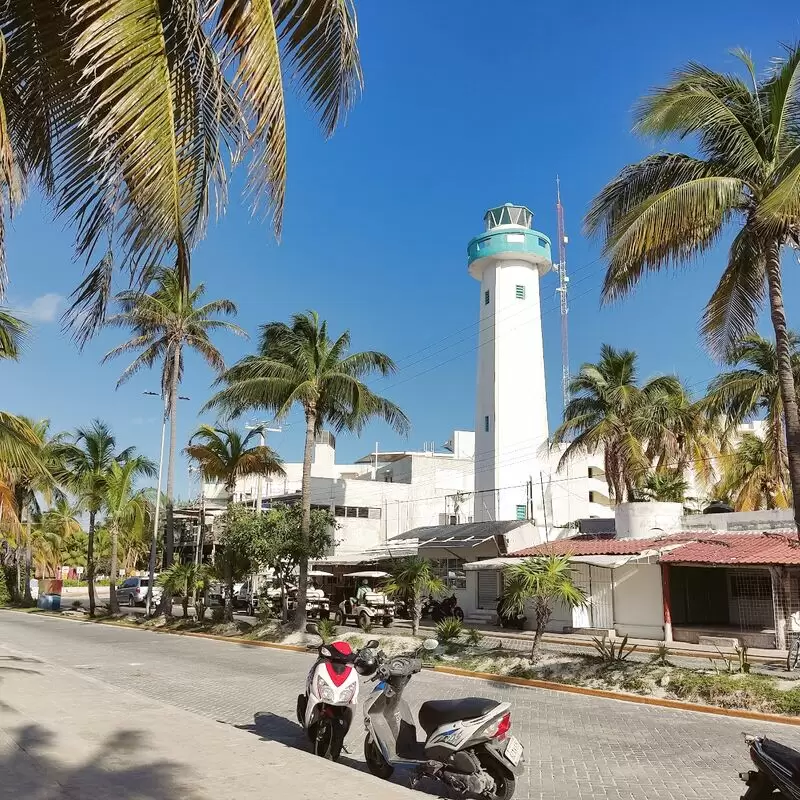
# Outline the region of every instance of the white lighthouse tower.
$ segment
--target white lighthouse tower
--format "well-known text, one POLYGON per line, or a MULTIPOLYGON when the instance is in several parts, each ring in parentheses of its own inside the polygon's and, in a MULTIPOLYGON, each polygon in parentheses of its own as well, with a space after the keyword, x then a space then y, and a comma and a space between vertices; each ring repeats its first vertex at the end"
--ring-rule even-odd
POLYGON ((468 272, 481 283, 476 416, 474 517, 476 521, 524 519, 532 516, 540 526, 544 524, 541 491, 528 492, 528 483, 532 477, 537 490, 541 474, 549 471, 546 445, 548 434, 539 278, 552 268, 550 239, 532 228, 532 212, 524 206, 506 205, 488 210, 484 218, 485 232, 471 240, 468 246, 468 272))

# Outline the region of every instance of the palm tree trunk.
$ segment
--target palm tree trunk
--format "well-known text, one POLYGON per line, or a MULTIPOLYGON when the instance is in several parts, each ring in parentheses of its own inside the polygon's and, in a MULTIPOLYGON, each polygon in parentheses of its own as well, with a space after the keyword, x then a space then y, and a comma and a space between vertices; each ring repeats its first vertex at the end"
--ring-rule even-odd
POLYGON ((116 593, 116 582, 118 570, 118 535, 116 525, 112 525, 111 532, 111 547, 110 566, 109 589, 109 610, 111 614, 117 614, 119 610, 116 593))
POLYGON ((94 555, 95 533, 95 520, 96 512, 92 510, 89 514, 87 557, 87 567, 86 571, 89 597, 89 614, 92 618, 95 613, 96 602, 95 598, 94 575, 95 566, 94 555))
MULTIPOLYGON (((180 346, 176 346, 174 350, 170 385, 168 389, 169 395, 170 437, 168 460, 166 493, 164 556, 164 568, 171 566, 174 559, 174 499, 175 459, 177 447, 177 412, 179 381, 180 353, 180 346)), ((172 613, 172 601, 163 594, 161 605, 161 612, 168 616, 172 613)))
POLYGON ((412 605, 412 636, 418 636, 421 619, 422 605, 421 599, 415 596, 412 605))
POLYGON ((546 629, 547 624, 551 615, 551 611, 547 605, 540 600, 536 600, 536 627, 532 644, 530 659, 533 664, 536 659, 536 653, 541 639, 546 629))
POLYGON ((24 603, 27 605, 32 605, 33 601, 30 584, 31 578, 32 554, 32 525, 30 509, 26 510, 26 544, 25 548, 24 595, 24 603))
POLYGON ((795 524, 800 538, 800 414, 791 360, 791 349, 782 294, 781 255, 780 246, 777 242, 767 251, 766 268, 771 318, 775 334, 780 392, 783 405, 794 516, 795 524))
POLYGON ((294 622, 296 630, 305 630, 307 618, 306 611, 308 572, 308 553, 310 538, 311 516, 311 469, 317 420, 315 408, 306 408, 306 429, 301 490, 301 543, 302 553, 299 562, 298 588, 294 622))

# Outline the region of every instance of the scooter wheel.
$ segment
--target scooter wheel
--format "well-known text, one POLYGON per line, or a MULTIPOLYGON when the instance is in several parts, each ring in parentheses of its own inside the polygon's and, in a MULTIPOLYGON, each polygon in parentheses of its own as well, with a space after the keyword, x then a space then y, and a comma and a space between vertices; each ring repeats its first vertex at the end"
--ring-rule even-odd
POLYGON ((490 794, 486 796, 488 800, 511 800, 515 790, 515 779, 512 773, 506 770, 492 757, 488 755, 478 755, 482 768, 493 778, 495 785, 494 791, 490 794))
POLYGON ((384 758, 371 735, 367 734, 364 745, 364 753, 367 766, 371 774, 382 779, 387 780, 392 776, 394 769, 384 758))
POLYGON ((337 734, 335 727, 329 719, 323 719, 314 726, 312 742, 314 754, 324 759, 333 761, 337 760, 341 750, 341 745, 337 746, 336 738, 337 734))

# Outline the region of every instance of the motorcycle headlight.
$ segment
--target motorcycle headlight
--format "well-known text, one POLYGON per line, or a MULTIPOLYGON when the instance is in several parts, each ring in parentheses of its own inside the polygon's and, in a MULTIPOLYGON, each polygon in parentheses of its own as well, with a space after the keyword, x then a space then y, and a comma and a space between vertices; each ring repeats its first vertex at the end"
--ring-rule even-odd
POLYGON ((334 702, 334 693, 332 688, 325 682, 321 676, 317 676, 316 693, 320 699, 325 702, 334 702))
POLYGON ((355 695, 357 688, 357 683, 354 683, 344 689, 343 689, 339 695, 339 703, 349 704, 353 699, 355 695))

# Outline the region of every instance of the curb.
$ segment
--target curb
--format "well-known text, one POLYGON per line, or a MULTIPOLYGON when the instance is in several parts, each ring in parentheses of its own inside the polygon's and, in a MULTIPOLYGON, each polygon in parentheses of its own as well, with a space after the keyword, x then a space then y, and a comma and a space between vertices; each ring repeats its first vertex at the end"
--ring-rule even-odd
MULTIPOLYGON (((617 701, 732 718, 774 723, 800 727, 800 716, 796 717, 739 709, 731 709, 664 698, 658 698, 572 685, 549 681, 465 670, 453 667, 436 665, 425 669, 435 672, 491 682, 617 701)), ((93 620, 98 624, 167 635, 201 638, 243 646, 259 647, 308 654, 308 649, 303 646, 255 640, 242 639, 200 632, 176 631, 121 624, 106 620, 93 620)), ((78 622, 91 622, 53 615, 47 616, 78 622)), ((6 608, 5 610, 28 613, 17 609, 6 608)))
POLYGON ((800 717, 794 717, 740 709, 731 709, 663 698, 643 696, 541 680, 521 678, 491 673, 475 672, 437 665, 433 667, 434 671, 452 675, 526 687, 620 701, 625 702, 728 717, 800 726, 800 717))

